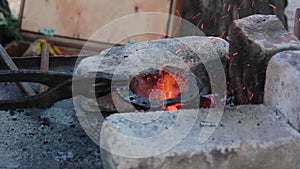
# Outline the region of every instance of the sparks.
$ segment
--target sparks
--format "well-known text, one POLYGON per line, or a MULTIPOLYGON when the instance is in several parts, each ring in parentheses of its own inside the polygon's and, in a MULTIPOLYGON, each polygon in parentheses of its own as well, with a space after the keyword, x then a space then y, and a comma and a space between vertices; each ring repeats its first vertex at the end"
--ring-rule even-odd
POLYGON ((201 24, 201 28, 203 31, 204 27, 204 24, 201 24))
POLYGON ((176 12, 177 16, 181 17, 181 14, 177 8, 176 12))
POLYGON ((251 67, 251 64, 246 64, 247 67, 251 67))
POLYGON ((237 9, 239 10, 243 7, 246 2, 246 0, 243 0, 239 7, 237 9))
POLYGON ((220 38, 224 38, 225 40, 226 32, 227 31, 223 31, 220 36, 220 38))
POLYGON ((246 90, 246 87, 245 86, 241 89, 246 90))
POLYGON ((228 5, 227 11, 229 12, 231 9, 231 5, 228 5))
POLYGON ((226 59, 230 60, 230 58, 227 54, 226 57, 226 59))
POLYGON ((251 93, 250 98, 249 97, 250 101, 253 99, 254 95, 254 93, 251 93))
POLYGON ((191 18, 193 19, 197 18, 200 14, 200 12, 198 13, 191 18))
POLYGON ((276 9, 276 6, 270 3, 269 2, 269 6, 274 9, 276 9))
POLYGON ((299 23, 300 21, 300 16, 298 19, 299 23))
POLYGON ((234 55, 232 56, 236 56, 240 53, 236 52, 232 54, 234 55))
POLYGON ((229 16, 228 14, 223 16, 220 18, 223 19, 229 16))
POLYGON ((181 48, 179 49, 174 53, 179 54, 180 53, 182 49, 181 48))

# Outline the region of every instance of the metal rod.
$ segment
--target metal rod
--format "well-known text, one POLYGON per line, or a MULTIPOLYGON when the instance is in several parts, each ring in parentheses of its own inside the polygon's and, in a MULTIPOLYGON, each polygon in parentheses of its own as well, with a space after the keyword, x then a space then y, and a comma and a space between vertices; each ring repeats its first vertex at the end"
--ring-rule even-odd
MULTIPOLYGON (((48 71, 49 69, 49 47, 47 45, 43 45, 42 48, 41 62, 40 69, 42 71, 48 71)), ((45 91, 49 88, 48 87, 42 84, 40 86, 40 93, 45 91)))
MULTIPOLYGON (((1 44, 0 45, 0 59, 2 63, 3 63, 7 70, 18 70, 17 66, 14 63, 11 58, 7 53, 1 44)), ((18 82, 17 84, 22 91, 28 96, 32 96, 36 94, 33 90, 28 83, 18 82)))
POLYGON ((300 8, 297 8, 295 15, 295 20, 294 29, 294 33, 300 41, 300 8))

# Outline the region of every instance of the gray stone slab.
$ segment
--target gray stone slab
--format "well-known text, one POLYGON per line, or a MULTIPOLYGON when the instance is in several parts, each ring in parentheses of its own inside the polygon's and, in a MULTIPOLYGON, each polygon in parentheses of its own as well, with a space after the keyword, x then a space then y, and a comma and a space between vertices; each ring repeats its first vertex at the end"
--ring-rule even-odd
POLYGON ((242 19, 234 21, 231 28, 230 39, 230 63, 229 68, 230 88, 235 96, 237 104, 258 103, 263 103, 263 96, 265 80, 265 73, 269 60, 277 53, 287 50, 295 50, 300 49, 300 43, 296 36, 286 30, 279 19, 274 15, 253 15, 242 19))
POLYGON ((300 166, 300 134, 287 124, 287 120, 279 111, 274 108, 262 105, 240 106, 226 110, 219 125, 211 137, 204 143, 199 143, 199 136, 201 132, 209 130, 215 127, 208 127, 208 124, 202 124, 208 114, 208 110, 182 110, 182 114, 177 112, 155 112, 143 114, 136 113, 120 114, 116 114, 109 116, 103 126, 101 136, 102 156, 106 169, 163 169, 194 169, 198 168, 205 169, 272 169, 293 169, 300 166), (157 135, 166 132, 170 132, 169 128, 172 131, 168 138, 162 139, 160 136, 154 139, 152 145, 141 139, 153 138, 157 135), (178 136, 178 134, 182 134, 183 140, 167 151, 163 151, 165 146, 172 145, 178 136), (147 153, 157 153, 159 154, 151 157, 137 158, 147 153), (180 114, 184 116, 182 123, 178 124, 176 121, 180 114), (188 133, 184 131, 190 123, 194 125, 188 133), (126 139, 122 139, 115 133, 120 133, 128 137, 126 139), (139 138, 141 142, 134 143, 130 138, 139 138), (143 121, 144 123, 133 122, 133 120, 143 121))
POLYGON ((300 131, 300 51, 286 51, 277 54, 273 56, 269 63, 266 74, 266 79, 264 101, 265 104, 274 106, 281 110, 285 114, 289 121, 293 126, 295 128, 300 131))

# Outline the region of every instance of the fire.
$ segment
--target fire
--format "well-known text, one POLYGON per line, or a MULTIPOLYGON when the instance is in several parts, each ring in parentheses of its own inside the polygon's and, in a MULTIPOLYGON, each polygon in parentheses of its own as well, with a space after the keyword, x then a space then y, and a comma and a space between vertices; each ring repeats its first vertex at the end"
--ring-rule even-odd
MULTIPOLYGON (((161 90, 164 94, 166 99, 173 98, 175 98, 179 96, 180 94, 180 90, 179 86, 176 81, 175 78, 171 77, 173 76, 161 70, 159 72, 160 76, 161 75, 159 79, 158 80, 157 86, 159 90, 161 90)), ((164 98, 159 98, 162 99, 164 98)))
MULTIPOLYGON (((186 87, 186 83, 177 73, 173 73, 171 74, 167 72, 162 69, 160 69, 153 72, 149 71, 150 72, 141 73, 135 76, 132 80, 130 84, 130 88, 132 92, 133 92, 138 96, 143 98, 147 98, 152 100, 163 101, 170 99, 179 97, 181 94, 181 88, 182 88, 186 87)), ((174 111, 179 109, 183 105, 180 103, 179 103, 172 105, 168 106, 162 105, 162 106, 165 110, 174 111)))
POLYGON ((165 107, 165 110, 170 111, 176 111, 180 109, 182 105, 183 107, 183 104, 181 103, 176 103, 176 104, 168 106, 165 107))

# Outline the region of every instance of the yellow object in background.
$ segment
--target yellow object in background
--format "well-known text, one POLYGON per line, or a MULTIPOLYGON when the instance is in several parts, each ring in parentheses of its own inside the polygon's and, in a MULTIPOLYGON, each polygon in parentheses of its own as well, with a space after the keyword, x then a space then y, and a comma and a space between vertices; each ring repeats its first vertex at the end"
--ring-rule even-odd
POLYGON ((42 47, 43 45, 47 45, 48 46, 50 55, 56 56, 58 55, 62 55, 62 52, 56 47, 48 42, 48 41, 44 39, 40 39, 36 44, 36 51, 37 55, 41 55, 42 53, 42 47))
POLYGON ((67 55, 66 53, 62 51, 57 47, 53 45, 53 44, 49 42, 45 39, 39 39, 35 41, 34 41, 23 55, 24 56, 40 56, 42 53, 42 47, 43 45, 47 45, 49 49, 49 54, 53 56, 63 55, 67 55))

